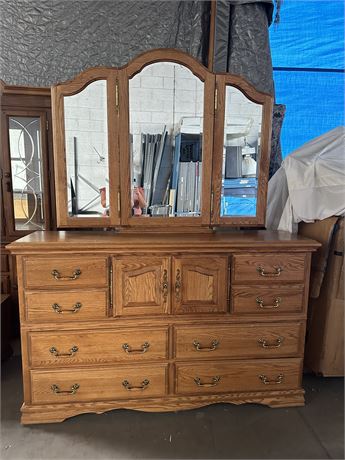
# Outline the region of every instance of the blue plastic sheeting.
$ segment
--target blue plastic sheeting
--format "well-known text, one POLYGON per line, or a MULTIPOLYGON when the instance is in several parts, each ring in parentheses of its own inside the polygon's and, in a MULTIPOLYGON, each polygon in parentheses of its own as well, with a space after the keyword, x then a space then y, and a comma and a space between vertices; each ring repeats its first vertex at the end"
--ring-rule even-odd
POLYGON ((284 0, 281 5, 280 24, 270 26, 270 40, 274 73, 275 91, 277 104, 286 104, 286 113, 281 134, 282 156, 284 157, 308 141, 336 127, 344 124, 344 15, 345 4, 344 0, 284 0))
POLYGON ((256 197, 257 191, 257 178, 238 178, 236 179, 227 179, 223 180, 223 185, 222 192, 223 194, 221 202, 221 217, 246 216, 256 216, 256 207, 257 201, 256 197))
POLYGON ((344 125, 344 73, 325 72, 275 71, 274 74, 277 101, 286 105, 286 113, 281 134, 282 156, 284 157, 306 142, 338 126, 344 125))
POLYGON ((272 53, 273 67, 280 67, 337 69, 344 69, 344 0, 284 0, 281 5, 280 24, 270 26, 270 41, 272 53))

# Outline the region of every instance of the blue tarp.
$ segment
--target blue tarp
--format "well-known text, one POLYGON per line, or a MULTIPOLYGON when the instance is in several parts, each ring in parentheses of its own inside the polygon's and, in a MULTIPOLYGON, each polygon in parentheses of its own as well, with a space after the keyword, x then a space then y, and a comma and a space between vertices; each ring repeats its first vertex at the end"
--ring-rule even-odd
POLYGON ((281 135, 283 156, 285 156, 306 142, 336 127, 344 124, 344 0, 283 0, 281 8, 281 22, 277 25, 272 25, 270 29, 270 36, 276 96, 276 102, 286 104, 286 114, 281 135))

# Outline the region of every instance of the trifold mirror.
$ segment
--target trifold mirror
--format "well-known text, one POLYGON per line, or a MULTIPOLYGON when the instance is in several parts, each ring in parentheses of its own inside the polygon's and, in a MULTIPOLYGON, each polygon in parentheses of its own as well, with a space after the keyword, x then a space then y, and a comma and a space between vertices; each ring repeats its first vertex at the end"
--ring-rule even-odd
POLYGON ((271 130, 272 96, 257 91, 247 82, 238 76, 212 73, 190 56, 177 50, 154 50, 141 55, 121 69, 95 68, 85 71, 69 82, 52 87, 55 172, 58 226, 62 228, 85 227, 137 227, 244 226, 262 226, 264 222, 271 130))

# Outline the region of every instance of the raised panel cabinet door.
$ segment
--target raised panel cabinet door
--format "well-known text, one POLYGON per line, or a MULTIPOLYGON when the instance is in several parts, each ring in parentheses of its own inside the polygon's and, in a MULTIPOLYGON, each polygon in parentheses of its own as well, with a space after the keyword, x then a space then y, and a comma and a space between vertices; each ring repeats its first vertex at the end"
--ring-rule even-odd
POLYGON ((148 257, 137 255, 136 256, 118 257, 113 257, 113 304, 114 316, 131 315, 164 314, 169 312, 170 298, 170 261, 169 257, 148 257))
POLYGON ((227 281, 228 275, 228 258, 225 256, 212 255, 205 257, 190 256, 173 257, 173 313, 215 312, 227 312, 227 297, 228 285, 227 281))

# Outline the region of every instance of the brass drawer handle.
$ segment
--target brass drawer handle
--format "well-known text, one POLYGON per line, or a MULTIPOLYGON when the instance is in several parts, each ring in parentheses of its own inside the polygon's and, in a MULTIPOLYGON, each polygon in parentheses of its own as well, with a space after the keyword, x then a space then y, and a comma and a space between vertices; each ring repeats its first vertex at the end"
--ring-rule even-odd
POLYGON ((263 375, 259 375, 260 380, 266 385, 272 384, 272 385, 276 384, 280 384, 283 382, 284 376, 283 374, 279 374, 275 379, 271 380, 265 375, 261 374, 263 375))
POLYGON ((181 288, 182 284, 181 277, 181 273, 180 269, 177 269, 176 273, 175 288, 175 296, 177 301, 180 301, 181 295, 181 288))
POLYGON ((51 390, 56 394, 75 395, 80 386, 78 383, 76 383, 72 385, 70 390, 60 390, 59 386, 55 384, 54 383, 51 387, 51 390))
POLYGON ((219 344, 219 341, 216 339, 211 342, 211 347, 202 347, 198 341, 196 340, 193 341, 193 345, 194 345, 196 351, 204 351, 208 352, 216 350, 219 344))
POLYGON ((165 269, 164 268, 163 275, 162 288, 164 304, 165 303, 167 302, 168 294, 168 271, 165 269))
POLYGON ((133 349, 130 345, 126 343, 122 345, 123 350, 127 353, 138 354, 142 354, 146 352, 150 346, 151 345, 147 342, 144 342, 139 349, 133 349))
POLYGON ((284 268, 281 267, 274 267, 275 272, 265 272, 265 271, 264 267, 260 266, 259 265, 256 269, 262 277, 279 277, 284 268))
POLYGON ((264 348, 279 348, 282 344, 284 340, 284 337, 278 337, 275 342, 276 343, 271 343, 266 340, 262 338, 258 340, 258 343, 264 348))
POLYGON ((218 385, 220 381, 220 376, 216 376, 212 378, 212 383, 202 383, 200 378, 199 377, 195 377, 194 380, 197 386, 206 387, 212 387, 218 385))
POLYGON ((264 301, 262 298, 258 297, 256 298, 256 302, 260 308, 269 309, 274 309, 279 307, 282 301, 281 297, 276 297, 274 300, 274 301, 273 305, 264 305, 264 301))
POLYGON ((58 303, 54 303, 52 306, 52 308, 55 312, 60 314, 65 313, 77 313, 80 309, 82 306, 83 305, 79 302, 78 302, 76 303, 75 303, 72 309, 68 309, 62 310, 58 303))
POLYGON ((53 269, 51 273, 52 276, 57 280, 74 280, 78 278, 81 274, 81 271, 78 267, 77 269, 75 269, 72 275, 73 276, 62 276, 58 270, 57 269, 53 269))
POLYGON ((122 383, 122 384, 126 390, 130 391, 141 390, 145 390, 148 386, 150 382, 148 379, 144 379, 141 384, 140 386, 134 386, 129 383, 128 380, 124 380, 122 383))
POLYGON ((58 350, 53 346, 49 349, 50 353, 57 357, 70 357, 74 355, 78 350, 78 347, 74 345, 70 350, 68 353, 62 353, 58 352, 58 350))

